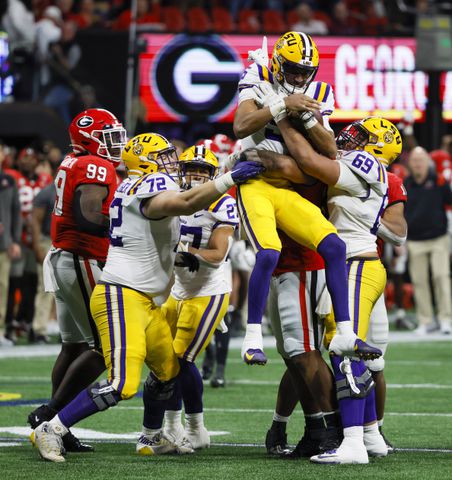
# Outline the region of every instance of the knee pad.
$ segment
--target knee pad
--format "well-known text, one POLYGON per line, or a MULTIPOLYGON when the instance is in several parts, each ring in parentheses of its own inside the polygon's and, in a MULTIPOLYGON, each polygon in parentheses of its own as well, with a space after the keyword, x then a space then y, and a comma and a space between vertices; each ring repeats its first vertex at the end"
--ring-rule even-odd
POLYGON ((147 395, 149 399, 161 401, 162 400, 167 400, 171 398, 174 392, 176 377, 170 380, 165 382, 161 381, 151 372, 150 372, 144 384, 144 395, 147 395))
POLYGON ((368 369, 372 372, 382 372, 385 366, 385 361, 383 357, 384 356, 382 356, 378 358, 373 360, 368 360, 364 361, 365 364, 368 369))
POLYGON ((103 381, 92 384, 88 389, 89 394, 92 399, 100 411, 106 410, 108 408, 116 405, 121 399, 121 395, 107 380, 103 380, 103 381))
POLYGON ((339 371, 335 369, 337 397, 338 401, 345 398, 366 398, 373 389, 375 385, 370 372, 361 360, 360 362, 350 361, 347 357, 338 365, 339 371))

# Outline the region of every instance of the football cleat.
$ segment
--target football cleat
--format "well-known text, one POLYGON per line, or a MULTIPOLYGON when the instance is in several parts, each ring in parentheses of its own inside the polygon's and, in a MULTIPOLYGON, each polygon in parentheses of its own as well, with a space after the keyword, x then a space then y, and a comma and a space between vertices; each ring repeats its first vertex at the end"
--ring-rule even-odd
POLYGON ((358 338, 355 342, 354 355, 355 355, 364 360, 373 360, 378 358, 382 356, 382 351, 379 349, 370 345, 358 338))
POLYGON ((265 365, 267 362, 267 358, 264 352, 260 349, 248 349, 245 353, 243 357, 245 363, 249 365, 265 365))
POLYGON ((81 442, 78 438, 74 436, 70 430, 64 435, 62 439, 64 448, 66 452, 81 453, 89 453, 94 452, 94 446, 81 442))
POLYGON ((32 411, 27 417, 27 421, 34 430, 41 424, 46 421, 50 421, 58 412, 47 405, 44 404, 32 411))
POLYGON ((196 428, 192 429, 188 426, 186 426, 186 437, 194 450, 209 448, 210 446, 210 436, 208 431, 204 426, 200 426, 196 428))
POLYGON ((284 429, 272 426, 267 432, 265 440, 265 444, 268 454, 272 456, 284 456, 289 454, 290 450, 287 444, 287 435, 284 429))
POLYGON ((184 436, 181 441, 177 444, 177 448, 176 453, 177 453, 181 455, 194 453, 194 448, 191 443, 189 439, 185 436, 184 436))
POLYGON ((349 439, 344 440, 339 447, 339 448, 315 455, 310 458, 310 462, 321 464, 368 464, 369 460, 366 448, 363 442, 349 439))
POLYGON ((151 435, 141 434, 138 440, 136 447, 136 452, 140 455, 146 456, 155 455, 160 455, 172 453, 176 453, 178 450, 176 445, 174 441, 161 432, 151 435))
POLYGON ((35 429, 32 436, 30 438, 39 452, 42 458, 54 462, 65 462, 64 455, 65 452, 62 439, 63 434, 66 433, 66 429, 58 425, 53 425, 48 422, 44 422, 35 429))
POLYGON ((376 431, 371 433, 367 432, 364 432, 364 444, 367 450, 368 455, 372 457, 383 457, 387 456, 388 452, 388 448, 384 439, 380 432, 376 431))
POLYGON ((379 431, 384 440, 387 447, 387 453, 390 454, 395 453, 395 449, 393 445, 388 440, 384 434, 382 430, 382 428, 380 425, 379 430, 379 431))
POLYGON ((225 380, 223 376, 221 376, 215 375, 215 377, 211 379, 210 384, 212 388, 224 388, 225 386, 225 380))
POLYGON ((292 459, 296 459, 310 457, 319 453, 320 453, 320 445, 324 438, 324 431, 318 432, 320 434, 315 436, 308 430, 306 428, 304 434, 296 446, 287 456, 287 458, 292 459))

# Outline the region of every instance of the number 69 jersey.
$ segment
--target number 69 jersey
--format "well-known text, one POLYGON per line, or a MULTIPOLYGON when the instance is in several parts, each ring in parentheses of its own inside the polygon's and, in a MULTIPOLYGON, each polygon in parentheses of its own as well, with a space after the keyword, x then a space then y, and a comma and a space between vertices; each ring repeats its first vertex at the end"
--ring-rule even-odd
POLYGON ((69 154, 64 159, 57 171, 55 179, 56 199, 51 221, 51 238, 54 247, 88 258, 104 262, 107 255, 109 243, 108 237, 103 238, 81 231, 73 215, 73 207, 75 192, 78 186, 85 184, 97 184, 108 188, 108 194, 102 204, 102 213, 108 216, 109 207, 117 185, 116 173, 112 163, 99 157, 91 155, 77 156, 69 154))
POLYGON ((346 244, 346 253, 347 259, 368 252, 376 252, 376 235, 380 222, 381 217, 387 204, 388 181, 386 169, 377 159, 367 152, 354 150, 345 152, 340 150, 337 159, 340 164, 340 176, 335 186, 328 189, 328 201, 329 219, 337 229, 340 237, 346 244))
MULTIPOLYGON (((189 216, 181 216, 180 241, 188 244, 194 248, 201 249, 208 248, 210 236, 216 228, 228 226, 236 228, 239 223, 235 199, 229 195, 224 195, 208 208, 189 216)), ((171 291, 172 296, 179 300, 189 299, 196 297, 217 295, 230 292, 232 288, 231 281, 231 272, 227 260, 217 268, 211 267, 201 263, 198 272, 189 272, 187 268, 175 267, 175 282, 171 291)))
POLYGON ((170 176, 162 173, 153 173, 144 176, 128 178, 121 183, 116 192, 110 207, 110 246, 106 263, 101 278, 104 282, 122 285, 154 296, 162 295, 167 288, 173 274, 176 249, 179 238, 179 217, 166 217, 159 219, 150 219, 144 215, 142 208, 143 202, 165 191, 179 191, 179 187, 170 176))

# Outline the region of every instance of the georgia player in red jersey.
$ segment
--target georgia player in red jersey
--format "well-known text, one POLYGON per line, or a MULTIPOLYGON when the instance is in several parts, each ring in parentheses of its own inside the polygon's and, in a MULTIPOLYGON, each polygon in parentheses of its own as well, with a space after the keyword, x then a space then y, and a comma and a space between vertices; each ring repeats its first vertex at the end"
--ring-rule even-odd
POLYGON ((19 194, 23 224, 21 243, 21 257, 13 262, 11 266, 6 319, 8 338, 13 339, 14 335, 12 322, 15 294, 18 288, 21 292, 21 299, 16 318, 23 325, 23 329, 28 331, 29 340, 33 339, 32 323, 34 314, 35 300, 37 289, 37 266, 35 254, 32 249, 31 234, 31 217, 34 198, 40 191, 52 182, 52 177, 45 173, 37 174, 38 156, 35 150, 31 148, 24 148, 19 153, 16 164, 17 169, 8 169, 4 171, 15 179, 19 194))
MULTIPOLYGON (((122 150, 126 143, 126 132, 119 120, 109 111, 102 109, 89 109, 76 116, 69 126, 69 134, 73 151, 67 155, 58 169, 55 178, 56 198, 51 225, 51 237, 53 245, 44 262, 44 282, 46 290, 55 292, 57 315, 62 341, 62 349, 52 370, 52 398, 48 405, 43 405, 29 414, 28 421, 33 429, 43 422, 50 419, 82 390, 94 381, 105 368, 96 327, 90 313, 89 301, 91 293, 101 274, 101 263, 105 261, 108 250, 109 207, 117 185, 115 168, 120 162, 122 150)), ((91 447, 80 443, 70 432, 62 438, 67 451, 92 451, 91 447)))
MULTIPOLYGON (((266 441, 267 452, 272 455, 288 454, 286 430, 286 424, 298 401, 301 403, 305 416, 305 433, 290 457, 295 458, 310 456, 319 452, 320 444, 325 442, 327 435, 330 442, 337 439, 337 418, 335 411, 337 406, 332 403, 334 388, 331 370, 323 359, 320 350, 323 339, 323 322, 320 317, 329 313, 331 306, 327 292, 324 263, 321 257, 314 251, 299 245, 282 232, 278 232, 283 245, 278 264, 273 274, 269 300, 270 318, 278 349, 288 368, 281 379, 272 426, 267 432, 266 441), (294 389, 295 384, 301 387, 294 389)), ((295 189, 301 195, 316 205, 321 206, 324 201, 326 193, 326 185, 314 180, 312 185, 296 185, 295 189)))

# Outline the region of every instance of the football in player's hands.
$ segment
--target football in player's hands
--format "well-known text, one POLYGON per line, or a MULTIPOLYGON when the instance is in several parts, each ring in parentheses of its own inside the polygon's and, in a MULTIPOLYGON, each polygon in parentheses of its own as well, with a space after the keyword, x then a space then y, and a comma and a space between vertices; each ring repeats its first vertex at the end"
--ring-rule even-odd
POLYGON ((306 134, 310 131, 305 129, 305 125, 306 117, 309 113, 309 116, 313 115, 316 120, 323 126, 324 125, 323 121, 323 117, 319 111, 312 112, 304 112, 301 114, 294 112, 289 113, 289 118, 292 125, 305 136, 309 136, 306 134))

